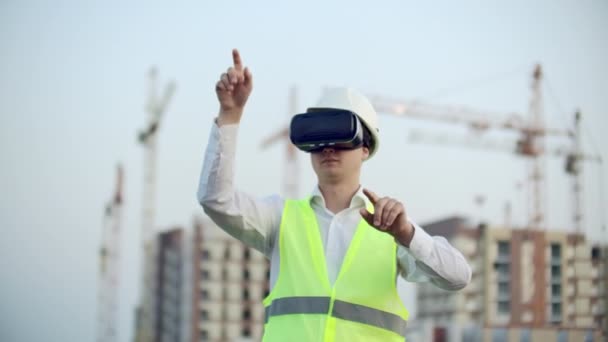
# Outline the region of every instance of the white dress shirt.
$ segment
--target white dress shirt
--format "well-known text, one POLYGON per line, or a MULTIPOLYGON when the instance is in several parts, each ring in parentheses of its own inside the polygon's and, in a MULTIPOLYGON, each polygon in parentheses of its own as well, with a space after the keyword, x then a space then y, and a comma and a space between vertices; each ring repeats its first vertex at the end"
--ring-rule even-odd
MULTIPOLYGON (((208 216, 220 227, 228 233, 248 246, 261 252, 270 259, 270 286, 273 287, 278 277, 280 252, 277 241, 285 200, 277 195, 259 198, 237 190, 234 185, 234 163, 238 129, 238 125, 224 125, 220 127, 213 123, 201 173, 197 197, 208 216)), ((469 283, 471 276, 471 269, 462 254, 450 245, 444 237, 431 236, 410 219, 415 228, 415 232, 409 247, 398 245, 396 261, 398 265, 399 273, 405 280, 413 282, 431 282, 440 288, 448 290, 460 290, 469 283)), ((328 277, 331 283, 335 281, 350 242, 361 219, 359 209, 365 206, 367 201, 361 187, 353 197, 349 207, 336 214, 332 213, 326 208, 324 198, 316 186, 310 198, 312 208, 317 219, 327 264, 328 277)))

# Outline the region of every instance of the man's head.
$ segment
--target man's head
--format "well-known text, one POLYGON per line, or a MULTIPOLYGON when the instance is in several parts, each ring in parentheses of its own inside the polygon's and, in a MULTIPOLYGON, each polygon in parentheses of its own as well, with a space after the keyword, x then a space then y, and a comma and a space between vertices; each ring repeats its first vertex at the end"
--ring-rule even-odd
POLYGON ((375 111, 367 98, 352 88, 333 88, 325 91, 319 101, 314 107, 310 107, 305 114, 294 117, 291 127, 291 134, 292 142, 301 149, 311 153, 312 166, 320 180, 324 179, 337 181, 354 176, 358 179, 362 163, 372 157, 379 148, 377 116, 375 111))
POLYGON ((300 149, 307 152, 327 146, 346 148, 358 147, 363 141, 370 151, 370 157, 374 155, 379 146, 377 115, 373 107, 367 98, 352 88, 333 88, 325 91, 316 105, 308 108, 306 113, 295 115, 291 122, 290 129, 290 137, 293 143, 300 149))

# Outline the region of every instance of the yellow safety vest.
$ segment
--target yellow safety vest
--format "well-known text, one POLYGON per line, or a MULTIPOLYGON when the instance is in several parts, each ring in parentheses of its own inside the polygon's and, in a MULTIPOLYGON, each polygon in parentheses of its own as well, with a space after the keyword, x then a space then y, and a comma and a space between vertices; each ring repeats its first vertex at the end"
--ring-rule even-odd
POLYGON ((404 341, 408 312, 398 296, 396 286, 396 244, 390 235, 376 230, 362 219, 351 242, 334 285, 329 284, 325 258, 315 213, 310 206, 309 200, 286 200, 279 235, 280 267, 277 281, 264 303, 266 310, 266 321, 263 341, 348 341, 404 341))

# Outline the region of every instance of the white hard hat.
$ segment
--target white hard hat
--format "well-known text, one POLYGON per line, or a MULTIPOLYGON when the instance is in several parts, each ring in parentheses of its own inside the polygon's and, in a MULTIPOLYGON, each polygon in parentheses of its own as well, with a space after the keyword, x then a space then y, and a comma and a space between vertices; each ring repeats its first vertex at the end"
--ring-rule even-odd
POLYGON ((329 88, 324 91, 316 106, 308 109, 309 111, 319 109, 340 109, 347 110, 356 114, 371 134, 371 145, 369 148, 369 155, 368 159, 374 155, 378 149, 379 145, 379 133, 377 114, 369 100, 363 95, 354 89, 350 88, 329 88))

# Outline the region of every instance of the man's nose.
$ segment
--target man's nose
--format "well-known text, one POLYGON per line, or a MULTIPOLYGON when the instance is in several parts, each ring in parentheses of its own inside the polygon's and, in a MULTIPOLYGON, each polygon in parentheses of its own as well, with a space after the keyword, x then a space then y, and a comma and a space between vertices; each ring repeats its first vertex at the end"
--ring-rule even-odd
POLYGON ((323 148, 322 153, 325 154, 331 154, 336 152, 336 149, 332 146, 327 146, 323 148))

